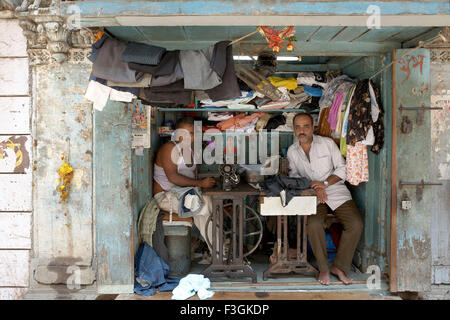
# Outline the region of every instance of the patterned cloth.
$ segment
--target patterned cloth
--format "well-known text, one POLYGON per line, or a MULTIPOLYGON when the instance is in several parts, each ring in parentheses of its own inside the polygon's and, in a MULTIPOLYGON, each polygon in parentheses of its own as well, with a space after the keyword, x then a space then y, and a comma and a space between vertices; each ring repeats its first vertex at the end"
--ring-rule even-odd
POLYGON ((365 140, 368 135, 370 129, 372 126, 375 136, 375 141, 371 150, 375 153, 379 153, 383 145, 384 139, 383 112, 380 101, 379 91, 370 80, 366 79, 357 83, 351 104, 348 118, 346 139, 347 145, 355 145, 357 142, 365 140), (374 124, 371 112, 372 110, 372 103, 376 103, 380 111, 377 119, 374 124), (369 82, 372 87, 375 95, 371 95, 369 87, 369 82))
POLYGON ((368 159, 367 146, 360 142, 357 142, 354 146, 350 145, 347 145, 346 173, 346 179, 350 184, 354 185, 358 185, 362 182, 367 182, 369 179, 369 166, 368 159))

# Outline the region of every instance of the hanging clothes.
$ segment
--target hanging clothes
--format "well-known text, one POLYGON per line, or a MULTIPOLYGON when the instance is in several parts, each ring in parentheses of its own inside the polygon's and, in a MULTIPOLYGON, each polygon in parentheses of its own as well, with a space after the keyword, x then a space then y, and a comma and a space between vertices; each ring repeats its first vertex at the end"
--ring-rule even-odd
POLYGON ((215 87, 206 91, 206 92, 212 101, 226 100, 240 97, 241 92, 235 72, 232 46, 230 45, 230 41, 220 41, 214 45, 213 58, 212 56, 211 67, 222 79, 222 83, 215 87))
POLYGON ((166 86, 143 88, 141 91, 139 96, 145 101, 149 104, 176 104, 189 105, 191 102, 192 90, 188 90, 184 89, 184 84, 182 79, 178 81, 166 86))
POLYGON ((379 90, 374 85, 370 79, 369 84, 369 88, 371 99, 372 109, 375 105, 378 110, 378 118, 373 122, 372 126, 374 131, 375 141, 371 149, 375 154, 379 154, 384 144, 384 111, 382 107, 379 90))
POLYGON ((107 86, 114 87, 112 86, 127 87, 135 87, 139 88, 144 87, 149 87, 152 81, 152 75, 150 74, 144 73, 140 80, 134 83, 118 82, 107 80, 107 86))
POLYGON ((346 140, 348 145, 355 145, 356 142, 361 141, 365 139, 372 124, 370 102, 370 96, 367 81, 360 81, 357 85, 355 91, 354 98, 351 105, 348 119, 346 140))
POLYGON ((118 82, 136 83, 141 78, 143 73, 138 72, 129 68, 127 63, 120 60, 120 58, 125 49, 126 44, 122 42, 108 37, 104 41, 92 66, 92 71, 95 77, 118 82))
POLYGON ((199 50, 182 50, 180 53, 180 61, 184 76, 184 89, 201 90, 211 89, 222 83, 221 77, 211 68, 210 64, 215 46, 210 46, 199 50))
POLYGON ((329 112, 330 112, 330 108, 328 107, 327 107, 320 110, 318 126, 318 135, 326 137, 331 137, 331 131, 329 122, 327 121, 329 112))
POLYGON ((342 130, 343 124, 345 117, 346 112, 352 99, 355 86, 353 84, 348 91, 344 100, 343 101, 338 113, 338 119, 335 130, 333 134, 333 138, 340 139, 341 137, 342 130))
POLYGON ((127 92, 118 91, 102 84, 98 82, 90 80, 84 97, 93 103, 93 108, 99 111, 102 111, 109 99, 115 101, 127 102, 131 102, 136 96, 131 93, 127 92))
POLYGON ((342 103, 343 97, 343 93, 339 91, 336 95, 332 105, 329 112, 327 120, 330 125, 330 130, 335 130, 336 126, 339 109, 342 103))
POLYGON ((343 156, 346 157, 347 151, 346 135, 347 131, 348 118, 351 105, 356 86, 357 85, 353 85, 351 88, 350 95, 346 105, 345 112, 342 122, 342 127, 340 130, 340 151, 343 156))
POLYGON ((337 92, 340 85, 346 82, 354 83, 356 81, 345 75, 343 75, 338 77, 331 80, 323 91, 322 90, 322 95, 319 101, 319 105, 321 109, 328 107, 331 107, 335 97, 336 93, 337 92))
POLYGON ((153 65, 143 64, 131 62, 128 63, 130 69, 146 73, 151 73, 154 77, 168 75, 174 73, 176 65, 180 63, 179 60, 179 56, 180 50, 176 50, 172 51, 166 51, 163 55, 158 65, 153 65))
POLYGON ((351 184, 356 186, 363 182, 369 181, 369 166, 368 159, 367 146, 361 142, 357 142, 354 146, 352 145, 347 145, 346 173, 346 180, 351 184))
POLYGON ((158 65, 160 62, 163 55, 166 51, 166 49, 161 47, 147 44, 130 41, 126 43, 125 48, 120 56, 120 60, 127 63, 131 62, 140 64, 153 65, 158 65))
POLYGON ((175 66, 174 70, 172 73, 164 75, 156 76, 153 78, 151 84, 150 82, 150 87, 160 87, 169 85, 174 83, 184 78, 184 74, 182 70, 180 62, 178 62, 175 66))

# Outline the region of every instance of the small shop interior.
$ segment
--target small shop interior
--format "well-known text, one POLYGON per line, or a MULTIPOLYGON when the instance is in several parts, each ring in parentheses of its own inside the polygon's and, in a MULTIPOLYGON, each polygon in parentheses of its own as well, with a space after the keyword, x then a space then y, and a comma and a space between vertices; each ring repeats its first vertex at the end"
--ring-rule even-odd
MULTIPOLYGON (((159 147, 171 139, 177 120, 184 117, 191 117, 202 123, 202 132, 212 129, 220 132, 224 138, 224 149, 229 142, 236 146, 238 136, 245 137, 246 161, 249 161, 249 136, 258 132, 277 133, 279 137, 278 159, 279 167, 274 174, 288 174, 287 149, 294 143, 293 118, 299 111, 313 116, 315 134, 333 139, 347 162, 347 185, 362 214, 365 215, 366 183, 373 179, 369 172, 381 170, 375 158, 383 148, 384 136, 383 120, 384 112, 380 91, 380 77, 368 78, 375 73, 372 62, 380 60, 380 56, 334 55, 301 55, 295 45, 295 27, 280 28, 258 27, 252 34, 217 42, 208 46, 189 50, 140 42, 123 40, 120 34, 105 28, 98 33, 89 58, 93 64, 86 98, 92 100, 97 113, 102 111, 108 100, 131 102, 137 100, 149 109, 150 125, 150 141, 144 150, 149 153, 149 175, 151 180, 154 160, 159 147), (259 38, 259 45, 246 44, 248 38, 259 38)), ((244 261, 258 274, 258 283, 262 282, 262 273, 268 268, 276 253, 276 218, 259 215, 259 196, 247 196, 246 201, 244 235, 244 261)), ((188 235, 165 234, 170 255, 177 255, 169 264, 175 276, 202 272, 211 262, 207 247, 193 223, 188 235), (191 249, 186 252, 186 241, 191 249)), ((235 162, 229 167, 238 177, 238 183, 230 182, 222 164, 199 164, 197 178, 215 177, 218 188, 226 192, 243 183, 254 185, 271 177, 257 174, 263 164, 258 157, 257 163, 238 165, 236 153, 235 162)), ((328 258, 331 262, 336 253, 342 228, 336 220, 329 219, 326 233, 328 258)), ((363 236, 356 252, 350 277, 363 283, 367 277, 362 267, 364 254, 367 238, 363 236)), ((273 284, 291 283, 316 284, 314 275, 281 274, 266 281, 273 284)), ((296 247, 296 224, 289 223, 288 239, 294 257, 296 247)), ((223 278, 221 283, 248 282, 244 279, 223 278)), ((231 235, 229 231, 224 236, 224 246, 231 246, 231 235)), ((317 267, 311 250, 308 244, 308 262, 317 267)), ((230 227, 231 218, 225 214, 224 228, 230 227)), ((135 157, 143 152, 139 146, 134 149, 135 157)), ((212 141, 203 141, 204 150, 212 141)), ((138 213, 146 203, 142 202, 137 208, 138 213)), ((271 150, 270 139, 266 149, 271 150)), ((153 196, 150 183, 149 195, 153 196)), ((171 224, 166 221, 165 228, 171 224)), ((261 148, 259 140, 257 150, 261 148)))

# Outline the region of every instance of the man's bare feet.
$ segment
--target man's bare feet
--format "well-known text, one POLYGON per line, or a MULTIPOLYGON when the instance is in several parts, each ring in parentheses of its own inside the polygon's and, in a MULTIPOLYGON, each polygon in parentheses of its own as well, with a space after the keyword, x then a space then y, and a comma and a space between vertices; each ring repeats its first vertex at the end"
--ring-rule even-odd
POLYGON ((330 283, 330 278, 329 271, 324 271, 326 272, 319 272, 318 281, 320 283, 323 285, 329 285, 330 283))
POLYGON ((344 272, 338 268, 334 266, 332 266, 330 272, 331 270, 331 273, 339 278, 345 285, 352 284, 352 279, 346 276, 344 272))

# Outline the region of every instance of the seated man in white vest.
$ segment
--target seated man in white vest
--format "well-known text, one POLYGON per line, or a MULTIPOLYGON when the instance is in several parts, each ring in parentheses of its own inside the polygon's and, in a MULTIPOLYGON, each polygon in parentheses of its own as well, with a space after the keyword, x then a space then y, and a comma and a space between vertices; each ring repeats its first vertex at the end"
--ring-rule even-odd
MULTIPOLYGON (((212 188, 216 183, 214 178, 195 179, 197 166, 194 162, 194 154, 193 150, 194 138, 194 119, 190 117, 185 117, 178 120, 176 124, 176 128, 175 137, 179 136, 178 141, 170 141, 161 146, 157 153, 153 173, 154 178, 153 189, 154 197, 159 207, 163 208, 164 193, 170 190, 175 186, 184 187, 199 187, 203 189, 212 188)), ((209 197, 203 195, 204 205, 201 211, 193 216, 194 224, 199 230, 203 238, 206 239, 206 224, 212 208, 211 202, 209 197)), ((164 250, 164 233, 161 234, 161 227, 158 228, 158 224, 162 225, 163 214, 162 209, 157 222, 157 229, 153 235, 154 249, 162 259, 168 261, 167 250, 164 250)), ((208 238, 211 242, 212 227, 210 223, 208 234, 208 238)))

